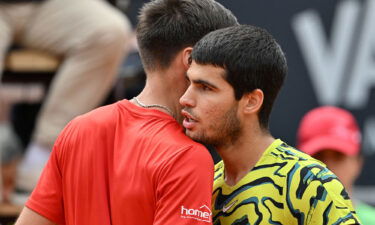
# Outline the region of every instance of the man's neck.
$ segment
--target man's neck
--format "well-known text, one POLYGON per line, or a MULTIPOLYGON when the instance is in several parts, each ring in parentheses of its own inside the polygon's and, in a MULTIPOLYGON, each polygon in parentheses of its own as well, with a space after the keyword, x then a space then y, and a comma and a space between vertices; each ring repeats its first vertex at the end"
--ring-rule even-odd
POLYGON ((259 133, 254 135, 249 133, 241 136, 233 145, 218 149, 218 152, 224 162, 225 168, 225 181, 228 185, 233 186, 239 182, 255 165, 259 160, 264 152, 272 143, 275 140, 270 134, 259 131, 259 133))
MULTIPOLYGON (((181 107, 179 103, 180 93, 173 90, 176 90, 176 83, 173 88, 170 80, 167 76, 167 74, 152 74, 152 76, 148 77, 146 83, 145 87, 142 91, 137 97, 138 100, 145 105, 160 105, 166 107, 174 114, 170 116, 173 116, 177 121, 182 120, 182 116, 180 114, 181 107)), ((163 108, 156 107, 155 109, 171 114, 166 110, 161 109, 163 108)))

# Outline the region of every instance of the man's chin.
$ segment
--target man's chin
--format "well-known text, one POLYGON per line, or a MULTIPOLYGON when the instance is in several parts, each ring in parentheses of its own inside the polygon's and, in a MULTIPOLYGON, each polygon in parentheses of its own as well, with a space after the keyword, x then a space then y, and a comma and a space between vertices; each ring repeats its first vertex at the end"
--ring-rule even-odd
POLYGON ((184 131, 186 135, 187 136, 193 140, 197 142, 201 142, 200 138, 193 134, 193 132, 188 129, 184 128, 184 131))
POLYGON ((184 126, 184 131, 185 135, 194 140, 194 136, 188 128, 187 130, 184 126))
POLYGON ((206 144, 210 144, 210 141, 203 137, 198 135, 194 135, 190 130, 190 133, 188 129, 187 131, 186 129, 185 134, 194 141, 200 143, 204 145, 206 144))

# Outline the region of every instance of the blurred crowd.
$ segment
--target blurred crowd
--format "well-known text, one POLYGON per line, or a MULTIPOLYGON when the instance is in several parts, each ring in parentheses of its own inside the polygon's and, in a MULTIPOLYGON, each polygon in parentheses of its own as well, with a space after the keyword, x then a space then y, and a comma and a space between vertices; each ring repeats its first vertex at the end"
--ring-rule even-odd
MULTIPOLYGON (((30 131, 30 139, 26 140, 21 138, 17 133, 12 120, 15 116, 14 106, 26 99, 19 97, 18 92, 27 92, 30 96, 28 90, 9 91, 9 87, 6 83, 0 82, 0 145, 2 176, 2 194, 1 198, 3 202, 21 201, 14 192, 29 194, 35 186, 42 169, 47 161, 54 142, 59 133, 68 122, 76 116, 84 113, 104 103, 113 87, 119 73, 119 69, 134 46, 133 30, 131 22, 125 13, 129 6, 129 1, 75 0, 20 0, 14 1, 0 0, 0 81, 3 73, 7 54, 15 48, 36 50, 47 54, 58 59, 60 65, 51 78, 42 106, 35 116, 35 125, 30 131)), ((31 72, 28 76, 35 76, 31 72)))

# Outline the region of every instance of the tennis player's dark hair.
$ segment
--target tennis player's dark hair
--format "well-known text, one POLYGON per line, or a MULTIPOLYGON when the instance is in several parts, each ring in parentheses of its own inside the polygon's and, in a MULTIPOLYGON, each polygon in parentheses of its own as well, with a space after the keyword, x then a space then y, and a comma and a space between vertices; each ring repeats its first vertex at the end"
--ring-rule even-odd
POLYGON ((285 56, 280 46, 272 36, 266 30, 250 25, 238 25, 232 27, 226 28, 211 32, 199 41, 194 47, 192 54, 192 58, 196 63, 206 65, 208 64, 220 67, 226 71, 225 78, 234 89, 235 96, 236 100, 241 99, 243 95, 257 89, 261 89, 264 94, 264 99, 263 104, 258 115, 261 128, 268 129, 269 117, 272 110, 273 104, 284 82, 287 72, 287 64, 285 56))
POLYGON ((230 11, 214 0, 154 0, 144 5, 140 12, 139 18, 139 22, 136 29, 139 48, 140 53, 143 64, 146 70, 153 70, 157 68, 164 68, 168 67, 177 53, 185 47, 192 46, 205 35, 211 31, 226 27, 232 26, 238 24, 235 16, 230 11))

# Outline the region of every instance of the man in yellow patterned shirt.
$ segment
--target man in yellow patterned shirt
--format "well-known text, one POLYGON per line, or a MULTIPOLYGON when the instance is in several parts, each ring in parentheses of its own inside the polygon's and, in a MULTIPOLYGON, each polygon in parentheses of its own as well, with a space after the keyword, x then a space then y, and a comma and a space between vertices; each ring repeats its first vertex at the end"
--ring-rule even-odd
POLYGON ((312 225, 337 225, 360 224, 348 195, 343 186, 334 174, 323 164, 272 136, 268 128, 269 116, 275 99, 284 81, 287 71, 286 59, 280 46, 268 32, 260 28, 248 25, 241 25, 215 31, 207 35, 196 44, 192 53, 192 63, 187 73, 190 85, 179 101, 184 107, 182 113, 185 117, 183 124, 186 129, 186 134, 197 141, 209 144, 216 148, 223 160, 216 165, 212 207, 213 225, 251 225, 255 224, 312 225))

